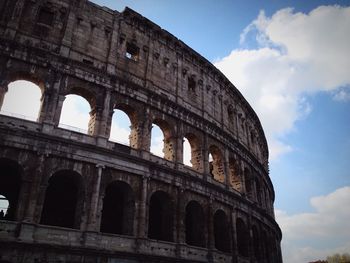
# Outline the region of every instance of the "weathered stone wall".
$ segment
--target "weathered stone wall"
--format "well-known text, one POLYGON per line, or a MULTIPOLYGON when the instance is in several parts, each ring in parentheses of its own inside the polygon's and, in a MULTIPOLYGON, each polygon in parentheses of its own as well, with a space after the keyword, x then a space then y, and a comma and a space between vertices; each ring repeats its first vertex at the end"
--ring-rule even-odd
POLYGON ((5 220, 0 220, 0 259, 12 262, 62 262, 240 262, 281 262, 280 246, 281 234, 273 213, 274 190, 268 174, 268 152, 266 140, 257 116, 236 88, 209 62, 173 36, 142 16, 129 9, 119 12, 100 7, 87 1, 62 1, 2 0, 0 6, 0 55, 0 110, 9 82, 22 79, 34 82, 42 91, 41 107, 37 123, 0 115, 0 182, 11 181, 0 188, 0 194, 10 194, 13 215, 5 220), (58 126, 65 95, 74 94, 84 97, 91 107, 88 135, 63 129, 58 126), (50 194, 55 192, 70 175, 72 179, 72 191, 67 187, 67 195, 75 193, 74 222, 68 228, 54 218, 44 219, 50 194), (111 142, 109 138, 114 109, 120 109, 128 115, 131 121, 130 147, 111 142), (121 213, 128 216, 113 233, 103 233, 100 226, 108 224, 108 202, 114 202, 108 189, 114 189, 125 202, 116 204, 121 213), (164 158, 151 155, 150 150, 152 124, 158 125, 164 133, 164 158), (183 164, 183 138, 191 142, 191 167, 183 164), (201 227, 202 240, 198 240, 198 230, 196 224, 201 227), (168 200, 166 204, 160 199, 151 198, 158 195, 168 200), (217 238, 229 232, 223 243, 217 238), (173 229, 169 231, 161 227, 163 223, 173 229), (13 172, 13 179, 7 176, 13 172))

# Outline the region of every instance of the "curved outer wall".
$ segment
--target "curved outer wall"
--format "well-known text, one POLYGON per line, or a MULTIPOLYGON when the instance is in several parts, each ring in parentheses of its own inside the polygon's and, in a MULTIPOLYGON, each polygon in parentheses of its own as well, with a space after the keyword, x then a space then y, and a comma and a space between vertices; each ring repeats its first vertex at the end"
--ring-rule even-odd
POLYGON ((54 0, 50 1, 0 0, 0 108, 10 82, 20 79, 31 81, 38 85, 42 92, 40 113, 36 122, 0 115, 0 194, 10 199, 11 215, 0 220, 0 262, 250 262, 282 262, 280 248, 281 232, 274 219, 274 190, 268 174, 268 150, 266 140, 258 117, 237 89, 209 62, 172 35, 127 7, 122 13, 84 1, 54 0), (70 94, 82 95, 89 103, 91 108, 88 132, 84 134, 58 127, 65 96, 70 94), (114 109, 120 109, 128 115, 131 121, 130 147, 109 140, 114 109), (164 133, 164 159, 150 153, 152 124, 158 125, 164 133), (191 146, 191 167, 183 164, 183 138, 188 138, 191 146))

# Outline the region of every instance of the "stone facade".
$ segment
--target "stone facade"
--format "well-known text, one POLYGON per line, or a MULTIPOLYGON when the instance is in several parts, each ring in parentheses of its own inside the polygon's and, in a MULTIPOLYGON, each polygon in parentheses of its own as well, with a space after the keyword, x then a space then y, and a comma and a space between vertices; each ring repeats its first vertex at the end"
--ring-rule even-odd
POLYGON ((248 262, 282 263, 280 247, 281 232, 273 217, 274 190, 268 172, 268 150, 265 136, 258 117, 239 91, 208 61, 165 30, 127 7, 122 13, 82 0, 0 0, 0 109, 9 83, 19 79, 31 81, 39 86, 42 93, 40 113, 36 122, 0 115, 0 194, 8 199, 10 204, 6 217, 0 220, 0 262, 124 262, 248 262), (65 97, 70 94, 82 95, 89 103, 91 108, 88 135, 57 127, 65 97), (115 108, 124 111, 131 120, 130 146, 125 146, 109 140, 113 112, 115 108), (150 153, 151 131, 153 125, 158 125, 164 133, 164 159, 150 153), (185 137, 191 145, 191 167, 183 164, 183 141, 185 137))

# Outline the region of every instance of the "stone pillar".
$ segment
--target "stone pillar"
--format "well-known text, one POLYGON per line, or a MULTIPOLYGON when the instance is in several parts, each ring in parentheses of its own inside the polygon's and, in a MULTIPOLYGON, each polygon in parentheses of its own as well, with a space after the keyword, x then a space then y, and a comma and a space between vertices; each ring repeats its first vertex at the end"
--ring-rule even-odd
POLYGON ((185 244, 186 242, 186 235, 185 230, 186 232, 185 225, 185 218, 186 214, 185 207, 185 203, 184 188, 181 186, 180 185, 177 189, 177 233, 176 242, 179 244, 185 244))
POLYGON ((97 213, 100 196, 100 189, 102 173, 105 166, 100 164, 96 165, 97 170, 96 177, 95 175, 94 182, 94 186, 91 198, 89 215, 88 218, 87 230, 90 231, 98 231, 99 226, 97 224, 97 213))
POLYGON ((63 94, 57 96, 57 102, 54 114, 54 117, 53 122, 55 126, 58 126, 59 124, 61 114, 64 100, 65 100, 65 95, 61 95, 63 94))
POLYGON ((9 21, 7 26, 5 35, 11 36, 13 39, 15 36, 16 32, 18 28, 22 17, 22 13, 26 0, 17 0, 11 16, 11 20, 9 21))
MULTIPOLYGON (((27 198, 26 207, 24 217, 23 221, 27 222, 32 223, 39 223, 39 219, 35 217, 35 213, 37 205, 37 201, 39 197, 40 192, 36 189, 40 189, 40 184, 43 176, 45 164, 45 154, 39 153, 40 155, 38 159, 37 168, 32 171, 30 171, 34 176, 33 175, 34 179, 31 182, 29 186, 29 192, 27 198)), ((46 156, 48 155, 47 153, 46 156)))
POLYGON ((146 211, 147 213, 147 199, 149 180, 149 175, 144 175, 142 179, 142 183, 141 198, 139 206, 139 217, 137 221, 138 221, 138 232, 137 234, 138 238, 146 238, 147 236, 146 211))
POLYGON ((4 100, 5 95, 8 90, 8 88, 7 83, 1 83, 0 88, 0 110, 1 110, 4 100))
POLYGON ((208 211, 207 216, 208 216, 207 220, 208 234, 207 240, 208 256, 208 262, 214 262, 213 251, 214 249, 215 251, 215 236, 214 232, 213 211, 213 198, 211 195, 209 198, 208 207, 208 211))
POLYGON ((231 215, 232 229, 232 261, 233 263, 238 262, 238 248, 237 235, 236 222, 236 218, 237 216, 235 211, 231 211, 231 215))
POLYGON ((229 155, 230 153, 228 148, 226 147, 224 150, 224 164, 225 178, 225 182, 226 188, 227 188, 231 187, 230 180, 230 168, 229 155))
POLYGON ((206 134, 204 135, 203 144, 203 149, 202 147, 203 153, 203 166, 204 174, 205 176, 210 175, 209 157, 209 152, 208 139, 208 135, 206 134))
POLYGON ((183 164, 184 162, 183 150, 183 146, 184 140, 182 136, 178 135, 179 136, 175 138, 176 142, 176 146, 175 151, 176 151, 176 155, 175 159, 176 163, 183 164))
POLYGON ((112 117, 110 113, 111 113, 110 104, 111 97, 111 93, 110 89, 106 89, 104 98, 103 109, 95 113, 99 115, 96 116, 95 125, 95 135, 106 138, 108 139, 110 132, 111 127, 108 127, 111 125, 111 121, 112 117))

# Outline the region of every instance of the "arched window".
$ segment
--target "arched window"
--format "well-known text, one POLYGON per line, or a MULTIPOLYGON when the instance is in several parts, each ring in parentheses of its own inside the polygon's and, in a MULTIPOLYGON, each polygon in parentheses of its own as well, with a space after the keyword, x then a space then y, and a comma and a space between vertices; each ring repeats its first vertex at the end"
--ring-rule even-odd
POLYGON ((174 142, 172 136, 170 127, 168 123, 162 120, 155 120, 153 123, 151 134, 151 147, 150 149, 151 153, 170 161, 173 161, 175 157, 174 146, 174 142))
POLYGON ((112 119, 112 122, 110 136, 109 140, 124 144, 129 146, 130 145, 131 123, 129 117, 124 111, 116 109, 114 112, 112 119))
POLYGON ((8 86, 8 90, 5 95, 3 103, 1 107, 1 114, 7 115, 23 119, 27 119, 33 121, 37 121, 39 116, 41 105, 42 90, 35 84, 31 82, 23 80, 16 80, 18 81, 11 82, 8 86))
POLYGON ((173 241, 173 219, 174 215, 173 212, 174 210, 173 203, 170 197, 167 193, 160 191, 156 191, 158 192, 153 193, 150 200, 149 209, 148 235, 149 238, 154 239, 168 241, 173 241))
POLYGON ((221 251, 226 252, 231 252, 230 231, 229 226, 225 212, 222 210, 218 210, 214 215, 214 230, 215 244, 215 248, 221 251))
POLYGON ((91 125, 91 120, 90 116, 91 108, 89 103, 86 99, 81 96, 70 94, 72 95, 67 95, 64 101, 62 109, 59 123, 59 127, 82 133, 88 134, 89 129, 89 125, 91 125))
POLYGON ((248 257, 249 253, 249 233, 247 228, 243 220, 239 218, 238 218, 236 222, 237 243, 238 251, 239 255, 241 256, 248 257))
POLYGON ((126 183, 119 181, 111 182, 106 189, 105 194, 103 201, 103 205, 101 223, 101 232, 117 234, 126 235, 133 235, 133 228, 135 208, 135 204, 133 192, 130 186, 126 183))
POLYGON ((217 147, 212 145, 209 149, 209 158, 210 172, 214 179, 220 182, 225 182, 225 176, 223 162, 223 158, 220 149, 217 147))
POLYGON ((242 179, 239 173, 239 167, 235 160, 231 158, 229 161, 229 173, 230 183, 233 188, 239 192, 242 192, 243 188, 242 183, 242 179))
POLYGON ((41 224, 80 229, 80 219, 83 206, 81 197, 83 196, 82 191, 80 175, 73 171, 63 170, 62 171, 56 172, 49 180, 45 196, 41 218, 41 224))
POLYGON ((255 183, 256 193, 257 201, 260 206, 262 205, 262 193, 259 181, 257 180, 259 179, 255 179, 255 183))
POLYGON ((21 173, 22 169, 17 163, 11 160, 5 159, 0 159, 0 211, 2 218, 0 219, 9 220, 15 220, 15 216, 17 208, 20 188, 21 184, 21 173), (1 214, 1 210, 3 211, 1 214))
POLYGON ((185 225, 186 235, 186 243, 189 245, 201 247, 206 247, 205 230, 205 219, 204 212, 201 206, 198 202, 195 201, 191 201, 187 204, 186 209, 185 225))

